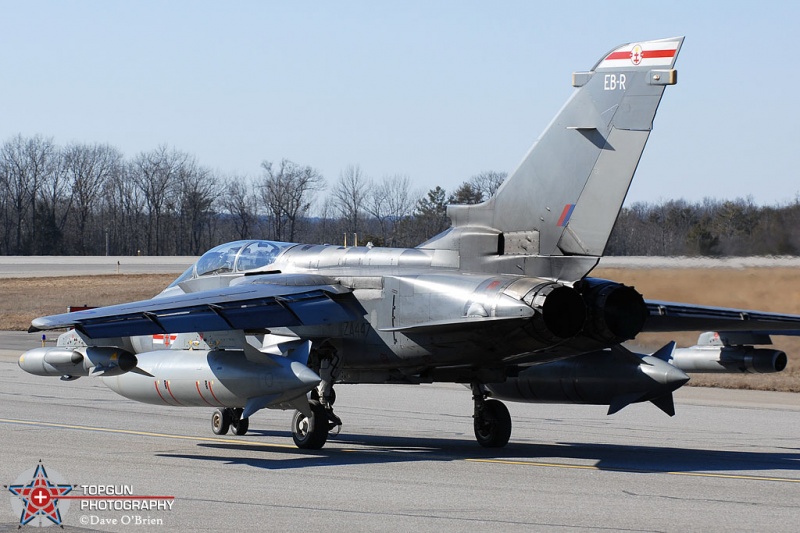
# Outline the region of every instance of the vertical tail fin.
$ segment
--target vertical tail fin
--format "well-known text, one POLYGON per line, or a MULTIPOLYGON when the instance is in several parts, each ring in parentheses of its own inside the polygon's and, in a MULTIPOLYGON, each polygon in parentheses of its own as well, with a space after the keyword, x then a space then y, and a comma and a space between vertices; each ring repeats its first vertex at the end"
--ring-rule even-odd
POLYGON ((673 67, 684 38, 676 38, 625 44, 604 55, 591 71, 574 73, 573 81, 576 90, 515 170, 490 200, 481 204, 466 206, 448 206, 448 213, 453 223, 452 235, 429 241, 424 247, 454 247, 457 239, 475 232, 498 232, 500 240, 495 253, 509 255, 557 256, 562 255, 601 256, 627 192, 652 127, 654 117, 665 87, 677 83, 677 74, 673 67))

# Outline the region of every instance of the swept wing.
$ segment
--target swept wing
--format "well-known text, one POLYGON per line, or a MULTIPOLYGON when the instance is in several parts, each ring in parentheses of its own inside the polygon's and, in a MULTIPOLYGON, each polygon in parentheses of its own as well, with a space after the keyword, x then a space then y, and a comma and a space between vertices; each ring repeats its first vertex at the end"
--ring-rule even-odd
POLYGON ((708 306, 652 300, 645 301, 649 313, 642 332, 699 331, 721 331, 760 332, 777 335, 800 335, 800 315, 783 314, 749 310, 708 306))
POLYGON ((356 319, 365 313, 350 290, 323 276, 290 274, 272 274, 244 277, 230 286, 217 289, 157 298, 78 312, 42 317, 32 321, 30 332, 69 327, 73 327, 90 338, 100 338, 205 331, 238 330, 255 330, 273 327, 328 324, 356 319))

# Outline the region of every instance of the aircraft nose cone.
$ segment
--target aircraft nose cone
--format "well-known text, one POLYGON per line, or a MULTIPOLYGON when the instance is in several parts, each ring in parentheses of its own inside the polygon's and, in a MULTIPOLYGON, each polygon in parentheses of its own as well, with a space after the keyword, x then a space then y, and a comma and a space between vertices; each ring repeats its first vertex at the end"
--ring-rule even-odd
POLYGON ((292 370, 296 378, 305 385, 310 386, 316 386, 322 379, 312 370, 302 364, 294 362, 291 365, 292 370))

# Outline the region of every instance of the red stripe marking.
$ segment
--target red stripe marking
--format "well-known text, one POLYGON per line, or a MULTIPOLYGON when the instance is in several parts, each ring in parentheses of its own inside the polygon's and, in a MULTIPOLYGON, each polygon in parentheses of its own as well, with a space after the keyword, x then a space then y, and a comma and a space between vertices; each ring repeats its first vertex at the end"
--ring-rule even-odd
POLYGON ((178 405, 183 405, 177 399, 171 391, 170 385, 169 384, 169 380, 166 380, 165 385, 166 383, 166 388, 170 395, 175 401, 178 405))
MULTIPOLYGON (((677 49, 667 49, 663 50, 642 50, 642 59, 659 58, 665 58, 674 57, 677 49)), ((615 60, 630 59, 631 55, 631 51, 619 51, 609 54, 606 58, 606 60, 615 60)))
POLYGON ((212 385, 213 383, 213 381, 209 381, 208 383, 209 391, 210 391, 212 396, 220 405, 220 406, 224 405, 216 396, 213 391, 212 385))
POLYGON ((647 50, 643 51, 643 58, 647 59, 650 58, 663 58, 674 57, 676 50, 674 49, 670 49, 666 50, 647 50))
POLYGON ((199 383, 199 381, 196 381, 196 386, 198 393, 200 397, 204 402, 210 406, 214 406, 206 400, 203 396, 200 390, 199 383))
POLYGON ((167 402, 159 390, 158 381, 157 379, 156 381, 154 381, 155 388, 159 397, 163 400, 166 405, 172 405, 168 402, 167 402))

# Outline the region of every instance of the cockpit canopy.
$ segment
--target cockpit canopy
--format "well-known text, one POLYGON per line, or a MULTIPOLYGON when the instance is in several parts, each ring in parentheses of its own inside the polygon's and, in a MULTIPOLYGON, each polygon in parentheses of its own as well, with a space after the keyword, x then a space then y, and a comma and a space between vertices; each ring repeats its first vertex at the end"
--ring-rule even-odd
POLYGON ((234 273, 242 273, 266 267, 273 263, 285 251, 296 244, 271 241, 252 241, 244 240, 222 244, 208 251, 203 255, 177 279, 169 286, 172 287, 186 280, 204 276, 234 273))

